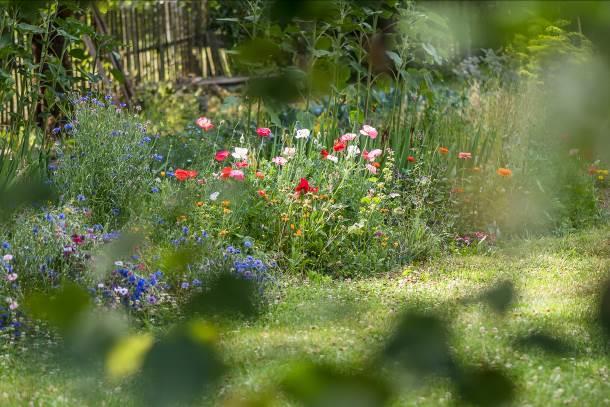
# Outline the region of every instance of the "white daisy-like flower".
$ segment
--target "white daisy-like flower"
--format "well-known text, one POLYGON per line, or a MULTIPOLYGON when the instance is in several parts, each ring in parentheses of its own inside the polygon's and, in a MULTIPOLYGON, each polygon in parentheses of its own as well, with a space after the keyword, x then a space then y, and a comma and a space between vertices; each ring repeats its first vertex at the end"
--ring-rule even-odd
POLYGON ((217 200, 220 193, 221 192, 215 192, 211 194, 209 198, 211 201, 215 201, 217 200))
POLYGON ((246 160, 248 155, 248 149, 246 148, 236 147, 235 146, 234 151, 232 154, 233 157, 240 160, 246 160))
POLYGON ((308 138, 310 135, 310 130, 306 129, 300 129, 298 130, 297 130, 295 138, 299 139, 304 138, 308 138))

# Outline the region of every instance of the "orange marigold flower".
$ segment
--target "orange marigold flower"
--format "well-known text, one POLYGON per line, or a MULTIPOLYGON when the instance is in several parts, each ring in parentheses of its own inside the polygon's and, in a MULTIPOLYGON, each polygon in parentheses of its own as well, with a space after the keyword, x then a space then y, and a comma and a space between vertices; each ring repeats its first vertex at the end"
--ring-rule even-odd
POLYGON ((380 168, 380 166, 381 166, 379 162, 373 162, 372 165, 376 168, 380 168))
POLYGON ((496 172, 497 172, 497 174, 503 177, 508 177, 512 176, 512 170, 511 170, 507 168, 498 168, 496 172))
POLYGON ((196 201, 196 206, 201 207, 205 204, 203 203, 205 202, 199 201, 197 203, 196 201))
POLYGON ((449 149, 446 147, 445 147, 442 146, 438 148, 438 152, 441 154, 445 155, 449 153, 449 149))

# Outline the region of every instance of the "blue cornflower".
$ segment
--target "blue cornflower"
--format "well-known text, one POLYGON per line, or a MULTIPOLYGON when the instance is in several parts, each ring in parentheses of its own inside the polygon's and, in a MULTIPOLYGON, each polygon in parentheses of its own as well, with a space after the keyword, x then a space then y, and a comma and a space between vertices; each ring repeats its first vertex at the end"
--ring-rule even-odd
POLYGON ((112 131, 111 131, 110 135, 114 137, 121 135, 121 131, 119 130, 114 130, 112 131))
POLYGON ((187 226, 183 226, 182 228, 182 232, 185 236, 186 235, 189 233, 189 228, 187 226))
POLYGON ((248 240, 245 240, 244 243, 244 247, 248 248, 252 248, 253 244, 252 241, 248 240))
POLYGON ((64 220, 65 219, 65 215, 64 213, 60 213, 58 216, 58 217, 60 220, 64 220))
POLYGON ((141 139, 141 143, 139 144, 150 143, 152 141, 151 137, 147 136, 146 136, 141 139))
POLYGON ((61 131, 61 128, 59 127, 54 128, 52 130, 52 134, 56 135, 57 134, 61 131))
POLYGON ((32 229, 32 231, 34 234, 38 234, 39 230, 38 226, 34 226, 32 229))
POLYGON ((152 187, 151 190, 152 193, 158 193, 160 191, 158 187, 152 187))
POLYGON ((10 243, 6 241, 5 240, 2 244, 2 248, 6 250, 10 249, 11 247, 10 243))
POLYGON ((120 209, 118 208, 113 208, 112 207, 111 212, 114 216, 118 216, 120 213, 120 209))
POLYGON ((228 246, 226 249, 227 253, 232 254, 239 254, 240 252, 240 250, 232 246, 228 246))
POLYGON ((58 168, 59 167, 55 164, 49 164, 48 166, 48 170, 52 171, 56 171, 58 168))
POLYGON ((111 100, 112 98, 112 96, 110 95, 105 95, 104 99, 105 98, 107 100, 111 100))
POLYGON ((187 282, 182 282, 181 287, 183 289, 188 289, 189 287, 189 283, 187 282))
POLYGON ((53 222, 54 218, 52 214, 48 213, 46 213, 44 218, 46 221, 53 222))
POLYGON ((198 287, 201 286, 201 281, 198 279, 194 279, 192 282, 192 286, 194 287, 198 287))
POLYGON ((86 198, 83 194, 79 194, 80 195, 77 195, 76 199, 78 200, 76 201, 82 202, 86 200, 86 198))
POLYGON ((64 129, 67 131, 69 131, 73 129, 74 128, 73 124, 69 123, 68 123, 64 125, 64 129))
POLYGON ((152 158, 157 161, 163 161, 163 156, 159 154, 153 154, 152 158))
POLYGON ((122 108, 124 108, 128 105, 125 103, 121 103, 118 105, 122 108))
POLYGON ((173 171, 167 171, 166 174, 167 177, 174 177, 175 175, 173 171))

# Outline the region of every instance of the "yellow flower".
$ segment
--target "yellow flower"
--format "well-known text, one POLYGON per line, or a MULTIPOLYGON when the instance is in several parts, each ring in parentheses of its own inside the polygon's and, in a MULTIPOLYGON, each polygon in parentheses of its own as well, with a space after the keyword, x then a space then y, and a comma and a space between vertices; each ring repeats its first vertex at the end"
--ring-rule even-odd
POLYGON ((227 208, 224 208, 223 210, 224 214, 228 214, 231 213, 231 210, 227 208))
POLYGON ((228 200, 223 200, 222 202, 222 206, 226 208, 230 206, 231 202, 228 200))
POLYGON ((165 171, 161 171, 160 174, 161 177, 165 177, 166 173, 165 171))
POLYGON ((295 232, 295 236, 299 236, 298 237, 302 236, 302 232, 301 229, 299 229, 295 232))
POLYGON ((177 222, 183 222, 187 220, 187 217, 184 215, 179 216, 177 218, 177 222))
POLYGON ((228 230, 224 229, 222 230, 217 234, 221 237, 223 237, 227 235, 228 234, 228 230))
POLYGON ((281 215, 281 219, 283 222, 287 222, 289 219, 289 218, 288 214, 284 213, 282 214, 281 215))
POLYGON ((604 176, 603 175, 599 175, 598 178, 601 182, 602 181, 604 180, 604 176))

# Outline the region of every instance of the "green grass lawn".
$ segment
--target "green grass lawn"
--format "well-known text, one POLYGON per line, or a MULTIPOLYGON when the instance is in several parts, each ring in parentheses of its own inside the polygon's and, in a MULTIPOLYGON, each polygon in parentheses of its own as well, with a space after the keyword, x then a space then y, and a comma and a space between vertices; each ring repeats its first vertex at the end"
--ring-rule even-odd
MULTIPOLYGON (((503 369, 517 384, 519 405, 610 405, 610 361, 607 344, 594 322, 600 284, 610 271, 610 229, 606 227, 563 237, 512 242, 485 254, 449 256, 399 272, 362 280, 336 281, 320 278, 285 280, 275 303, 264 316, 255 322, 230 324, 220 337, 223 353, 234 367, 222 384, 214 403, 227 402, 233 405, 243 405, 240 401, 255 394, 273 392, 273 386, 283 374, 289 361, 304 358, 356 366, 379 351, 399 312, 406 307, 438 311, 451 323, 452 348, 460 360, 473 365, 485 364, 503 369), (514 281, 518 294, 509 311, 503 316, 478 303, 467 303, 463 300, 503 278, 514 281), (541 350, 520 348, 514 344, 516 338, 535 329, 543 329, 561 338, 575 350, 563 356, 548 355, 541 350)), ((92 382, 61 370, 47 356, 45 344, 28 342, 4 344, 0 364, 0 405, 101 405, 101 398, 108 405, 129 405, 134 403, 124 392, 127 385, 92 382)), ((454 402, 449 383, 439 379, 432 384, 389 370, 384 371, 402 390, 394 405, 448 405, 454 402)), ((276 405, 285 405, 287 400, 276 398, 276 405)))

